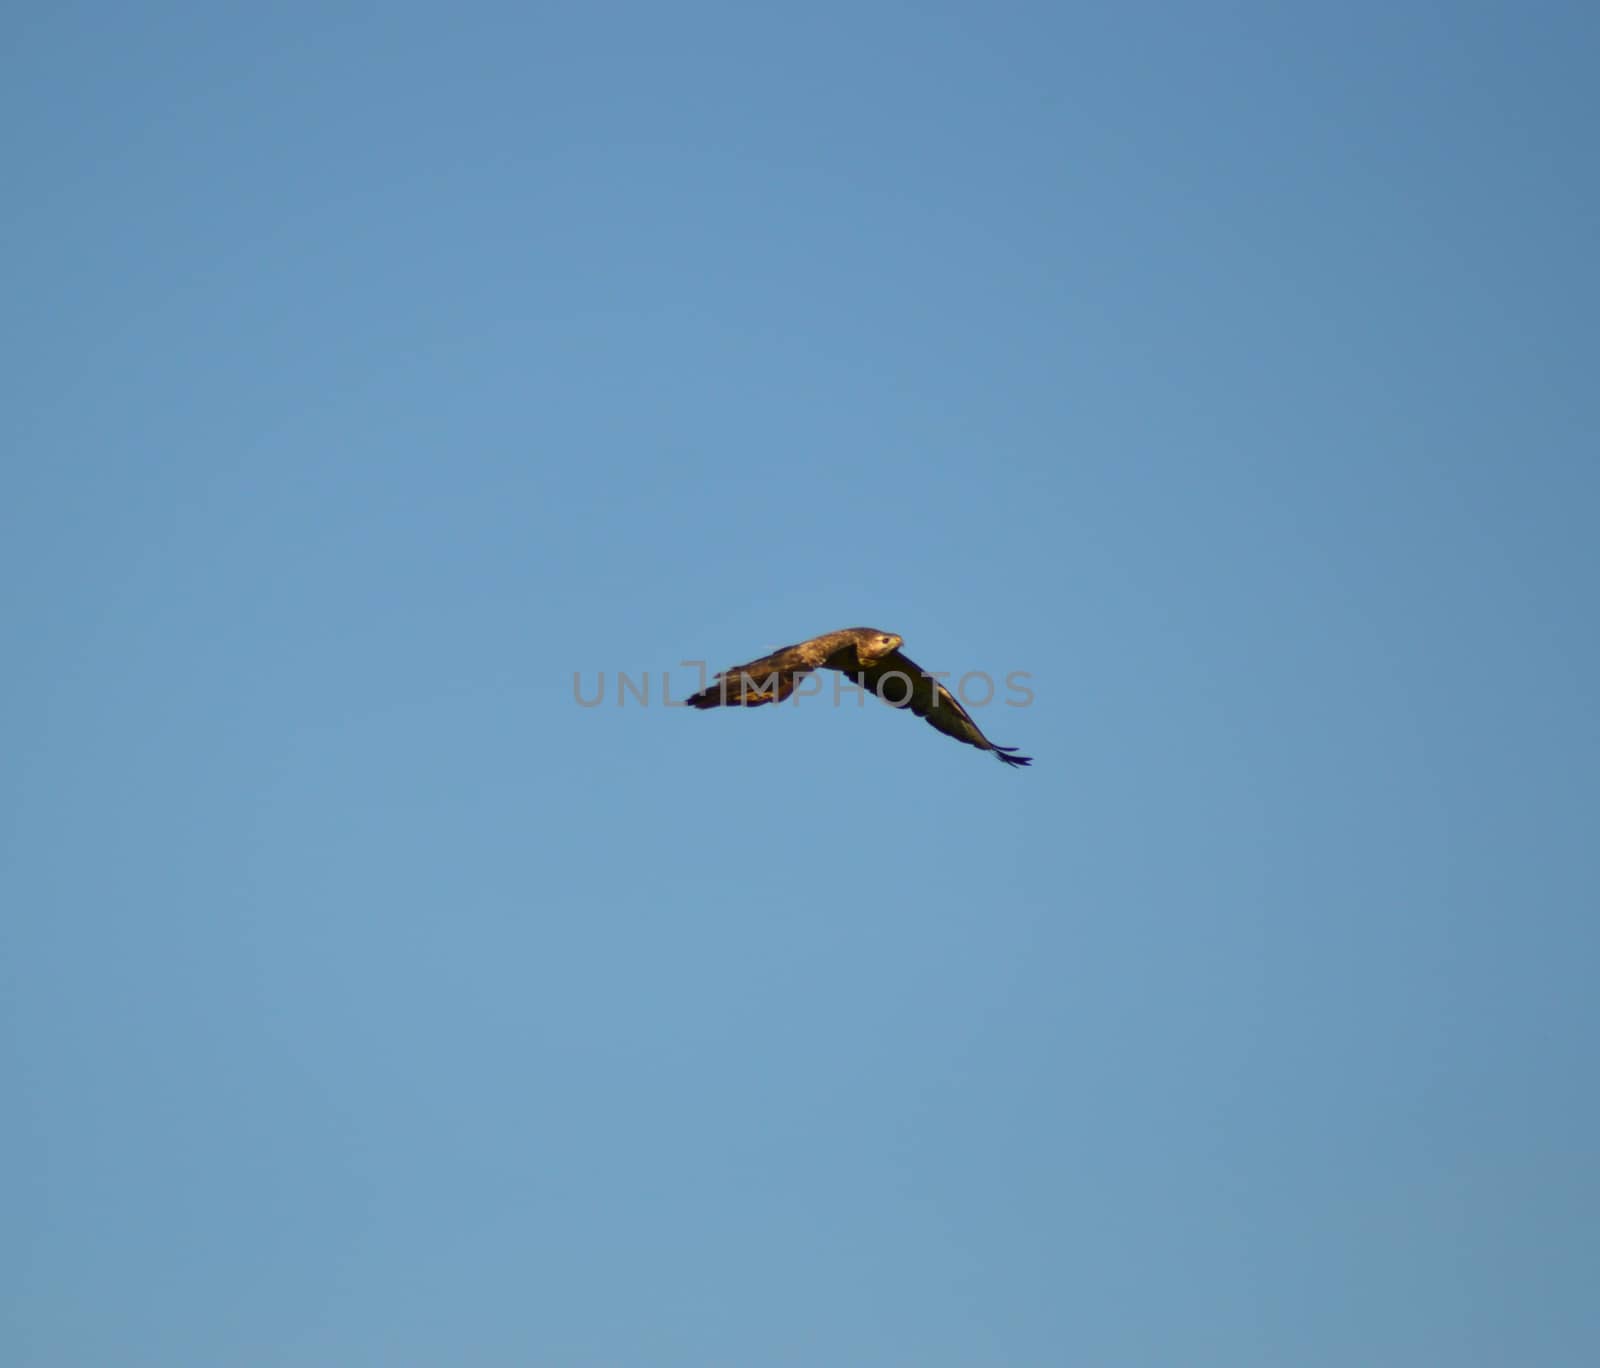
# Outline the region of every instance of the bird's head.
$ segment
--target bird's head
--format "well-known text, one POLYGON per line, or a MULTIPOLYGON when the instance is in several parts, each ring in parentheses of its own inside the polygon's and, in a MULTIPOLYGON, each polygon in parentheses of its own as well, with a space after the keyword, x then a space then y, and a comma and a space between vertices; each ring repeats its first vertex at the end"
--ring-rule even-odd
POLYGON ((899 635, 875 630, 870 630, 857 641, 857 653, 863 664, 878 660, 897 650, 902 644, 903 640, 899 635))

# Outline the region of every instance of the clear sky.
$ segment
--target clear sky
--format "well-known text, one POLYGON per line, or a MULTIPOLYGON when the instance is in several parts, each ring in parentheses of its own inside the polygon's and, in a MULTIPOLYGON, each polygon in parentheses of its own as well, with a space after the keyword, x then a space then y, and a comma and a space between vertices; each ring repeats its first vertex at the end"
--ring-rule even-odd
POLYGON ((1595 1083, 1600 731, 1596 9, 1591 4, 157 4, 17 7, 5 23, 0 745, 0 1357, 9 1365, 908 1365, 1541 1365, 1600 1363, 1600 1112, 1595 1083), (1032 704, 976 711, 992 738, 1037 757, 1015 772, 875 703, 701 713, 661 706, 660 684, 857 623, 895 630, 928 669, 1030 674, 1032 704), (652 676, 650 704, 616 704, 616 672, 652 676))

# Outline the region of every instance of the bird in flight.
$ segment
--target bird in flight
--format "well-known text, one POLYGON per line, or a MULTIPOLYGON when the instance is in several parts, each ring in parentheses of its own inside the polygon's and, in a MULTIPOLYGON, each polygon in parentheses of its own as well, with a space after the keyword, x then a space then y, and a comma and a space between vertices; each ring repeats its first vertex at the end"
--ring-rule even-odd
POLYGON ((710 685, 685 700, 692 708, 708 709, 724 705, 751 707, 782 701, 792 694, 799 679, 818 668, 837 670, 893 707, 907 708, 944 734, 993 754, 1008 766, 1027 766, 1032 759, 990 742, 954 696, 938 681, 901 653, 902 637, 872 628, 859 627, 836 631, 785 647, 752 662, 725 670, 710 685))

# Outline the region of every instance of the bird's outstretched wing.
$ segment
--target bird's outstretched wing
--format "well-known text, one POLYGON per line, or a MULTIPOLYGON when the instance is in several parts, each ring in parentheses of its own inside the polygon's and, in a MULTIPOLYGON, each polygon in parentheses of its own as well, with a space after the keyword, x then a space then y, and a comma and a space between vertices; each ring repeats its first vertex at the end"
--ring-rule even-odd
POLYGON ((941 732, 967 744, 993 753, 1010 767, 1031 765, 1031 757, 1017 755, 1014 748, 1000 747, 989 741, 959 702, 943 685, 898 651, 893 651, 853 673, 854 679, 891 706, 910 710, 941 732))
POLYGON ((706 687, 685 700, 687 705, 699 709, 708 709, 724 705, 749 707, 782 701, 792 694, 798 680, 815 668, 815 663, 807 659, 803 649, 808 643, 801 643, 780 650, 760 659, 723 671, 706 687))

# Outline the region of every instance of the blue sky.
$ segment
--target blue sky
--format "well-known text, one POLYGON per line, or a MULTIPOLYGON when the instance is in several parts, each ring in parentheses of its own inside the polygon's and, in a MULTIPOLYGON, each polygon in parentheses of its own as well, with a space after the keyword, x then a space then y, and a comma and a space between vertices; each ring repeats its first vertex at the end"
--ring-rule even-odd
POLYGON ((175 6, 41 5, 11 18, 0 93, 6 172, 0 824, 4 1232, 0 1239, 0 1348, 11 1365, 1580 1365, 1597 1361, 1596 782, 1596 18, 1580 5, 175 6), (855 623, 896 630, 929 669, 1030 673, 1032 705, 979 710, 988 734, 1037 758, 1017 772, 876 705, 698 713, 660 706, 659 684, 855 623), (651 705, 576 706, 601 671, 653 675, 651 705))

